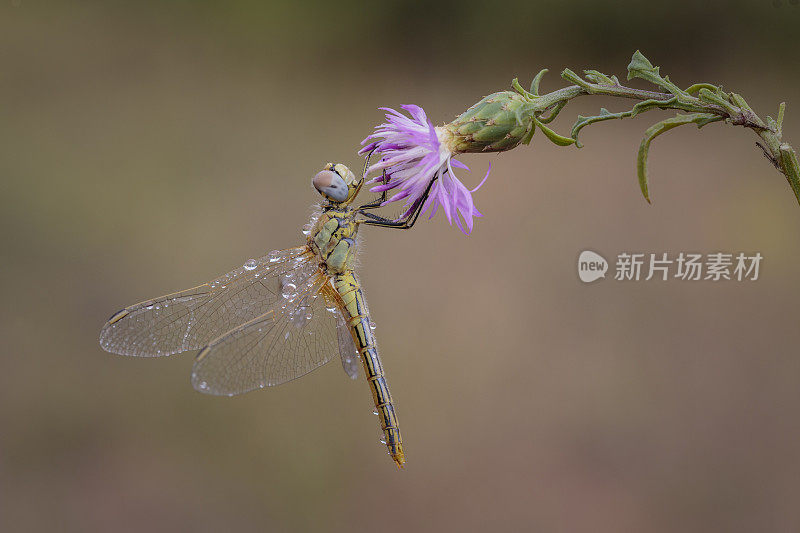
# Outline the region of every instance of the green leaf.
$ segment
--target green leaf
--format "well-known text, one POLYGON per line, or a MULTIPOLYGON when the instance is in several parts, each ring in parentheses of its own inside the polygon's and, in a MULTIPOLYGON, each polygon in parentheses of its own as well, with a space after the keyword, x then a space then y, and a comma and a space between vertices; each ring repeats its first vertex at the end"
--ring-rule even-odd
POLYGON ((550 141, 557 145, 562 146, 567 146, 575 143, 575 139, 569 137, 565 137, 555 132, 546 126, 540 121, 537 118, 533 117, 533 120, 535 124, 544 134, 550 141))
POLYGON ((739 114, 739 110, 728 101, 725 97, 721 96, 717 93, 713 92, 706 88, 703 88, 699 90, 698 96, 701 101, 717 105, 723 108, 730 117, 735 116, 739 114))
POLYGON ((676 85, 670 81, 668 77, 662 77, 659 71, 659 67, 654 67, 651 63, 638 49, 633 55, 631 61, 628 66, 628 74, 627 79, 640 78, 661 87, 676 96, 686 96, 686 93, 676 85))
POLYGON ((650 61, 637 49, 632 56, 630 63, 627 67, 628 73, 627 79, 630 80, 635 77, 639 77, 645 79, 660 78, 658 67, 654 67, 650 61))
POLYGON ((571 130, 571 136, 575 141, 576 147, 582 148, 583 144, 578 141, 578 132, 584 127, 596 122, 613 119, 621 119, 626 117, 624 116, 629 116, 630 111, 619 113, 612 113, 602 107, 598 116, 586 116, 578 115, 577 119, 571 130))
POLYGON ((539 86, 542 78, 548 71, 548 69, 541 69, 536 75, 533 79, 531 83, 530 89, 530 93, 536 96, 540 95, 539 94, 539 86))
POLYGON ((664 120, 655 124, 646 130, 637 155, 637 173, 641 190, 647 202, 651 204, 648 182, 647 161, 650 145, 653 139, 669 130, 685 124, 694 123, 701 127, 711 122, 714 122, 722 119, 722 117, 708 113, 693 113, 689 114, 679 114, 675 117, 664 120))
POLYGON ((566 68, 562 71, 561 76, 562 78, 575 84, 587 90, 591 89, 590 85, 584 80, 578 76, 575 72, 568 68, 566 68))
POLYGON ((532 100, 536 98, 536 95, 525 90, 521 85, 518 80, 518 78, 514 78, 511 84, 514 89, 522 96, 527 100, 532 100))
POLYGON ((580 148, 583 146, 578 140, 578 133, 586 126, 593 123, 608 120, 630 118, 650 109, 667 107, 677 101, 677 97, 673 97, 668 100, 654 100, 656 99, 645 100, 634 105, 632 109, 624 112, 612 113, 602 107, 599 115, 586 117, 579 115, 571 131, 571 136, 576 142, 576 146, 580 148))
POLYGON ((700 89, 705 88, 714 91, 720 90, 717 86, 709 83, 698 83, 692 85, 685 90, 686 93, 691 95, 699 91, 700 89))
POLYGON ((561 100, 552 110, 550 114, 546 117, 539 117, 540 123, 546 124, 552 122, 557 116, 567 103, 567 100, 561 100))
POLYGON ((788 143, 782 143, 779 147, 781 166, 784 173, 799 203, 800 203, 800 166, 796 154, 792 148, 788 143))
POLYGON ((780 137, 782 134, 782 125, 784 117, 785 108, 786 106, 785 102, 780 102, 779 109, 776 123, 777 125, 777 133, 780 137))
POLYGON ((536 128, 535 123, 532 122, 530 126, 530 130, 526 134, 520 141, 522 144, 529 145, 535 132, 536 128))
POLYGON ((594 70, 584 70, 584 73, 587 79, 597 84, 613 86, 616 85, 612 78, 598 71, 594 70))
POLYGON ((753 110, 742 96, 736 93, 730 93, 730 98, 735 105, 741 109, 745 109, 751 111, 753 110))
POLYGON ((512 86, 519 94, 524 95, 526 92, 521 86, 518 80, 518 78, 514 78, 511 83, 512 86))

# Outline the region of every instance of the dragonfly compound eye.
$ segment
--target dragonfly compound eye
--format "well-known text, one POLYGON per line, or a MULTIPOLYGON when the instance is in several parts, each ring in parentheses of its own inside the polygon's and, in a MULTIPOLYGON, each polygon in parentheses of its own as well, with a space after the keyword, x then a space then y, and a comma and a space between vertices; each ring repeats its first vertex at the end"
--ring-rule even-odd
POLYGON ((348 199, 349 189, 343 178, 337 173, 331 170, 324 170, 317 173, 312 180, 313 186, 322 194, 332 200, 338 202, 343 202, 348 199))

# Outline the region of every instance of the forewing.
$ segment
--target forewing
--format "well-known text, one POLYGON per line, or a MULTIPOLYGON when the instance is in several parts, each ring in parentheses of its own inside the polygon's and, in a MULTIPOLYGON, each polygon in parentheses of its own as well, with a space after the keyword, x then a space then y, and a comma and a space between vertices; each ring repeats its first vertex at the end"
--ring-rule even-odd
POLYGON ((331 360, 338 351, 337 322, 340 314, 335 292, 328 277, 318 270, 305 280, 297 280, 295 293, 291 293, 263 315, 230 331, 212 342, 198 354, 192 373, 192 384, 198 391, 218 395, 233 395, 286 382, 301 376, 331 360))
POLYGON ((110 318, 100 332, 100 345, 107 351, 124 355, 150 357, 168 355, 189 350, 199 349, 226 332, 267 312, 281 299, 286 279, 293 277, 296 283, 305 283, 316 269, 313 255, 306 246, 279 251, 274 251, 264 257, 249 260, 242 266, 206 284, 136 304, 120 311, 110 318))
POLYGON ((346 374, 353 380, 357 379, 360 362, 358 353, 349 327, 346 322, 341 311, 338 315, 337 327, 338 345, 343 368, 346 374))

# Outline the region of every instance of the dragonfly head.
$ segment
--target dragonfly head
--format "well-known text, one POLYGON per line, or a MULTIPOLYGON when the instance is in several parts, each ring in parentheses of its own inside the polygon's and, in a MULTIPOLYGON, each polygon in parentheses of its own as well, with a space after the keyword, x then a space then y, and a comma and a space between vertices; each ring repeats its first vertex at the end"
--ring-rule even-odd
POLYGON ((332 204, 344 206, 350 204, 358 193, 363 183, 363 179, 357 179, 351 170, 346 166, 342 164, 328 163, 323 170, 317 173, 312 179, 312 183, 319 193, 332 204))

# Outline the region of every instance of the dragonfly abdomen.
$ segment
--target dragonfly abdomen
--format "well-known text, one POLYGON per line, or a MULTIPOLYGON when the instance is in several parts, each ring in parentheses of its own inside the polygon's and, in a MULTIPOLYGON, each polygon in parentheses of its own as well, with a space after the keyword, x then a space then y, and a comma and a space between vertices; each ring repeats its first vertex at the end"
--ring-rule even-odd
POLYGON ((342 299, 345 307, 343 312, 350 328, 357 349, 361 358, 365 374, 370 387, 384 436, 382 440, 386 445, 391 456, 398 466, 402 466, 405 462, 399 425, 373 333, 369 314, 364 297, 357 279, 351 271, 334 277, 334 286, 342 299))

